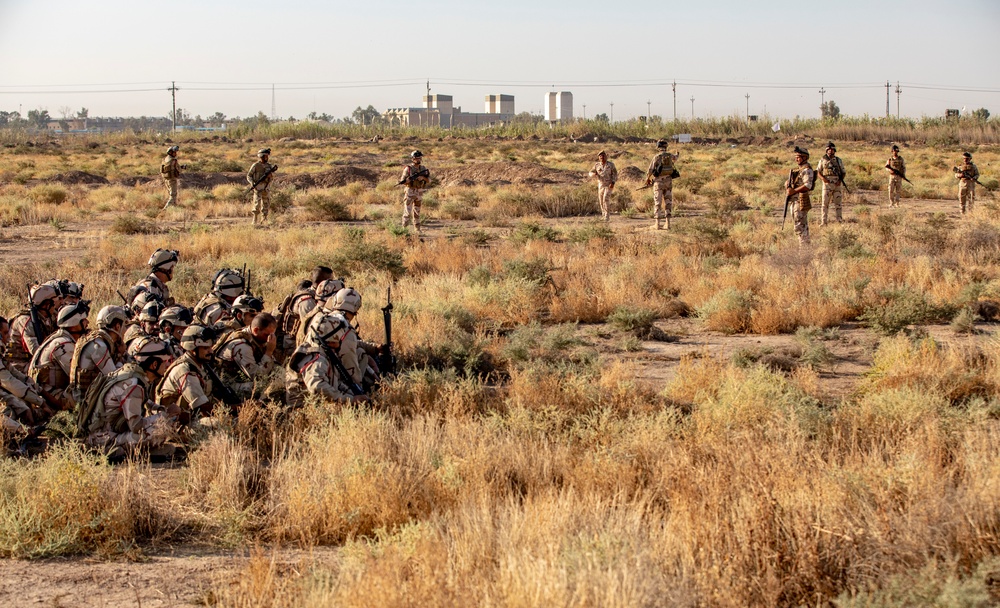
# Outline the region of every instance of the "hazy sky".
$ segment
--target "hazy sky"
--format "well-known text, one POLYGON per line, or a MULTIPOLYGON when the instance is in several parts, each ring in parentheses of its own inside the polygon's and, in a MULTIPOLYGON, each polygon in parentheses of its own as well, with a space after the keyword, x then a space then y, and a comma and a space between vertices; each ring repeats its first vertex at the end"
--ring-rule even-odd
POLYGON ((219 111, 231 117, 271 112, 273 82, 278 116, 303 118, 310 110, 344 117, 359 105, 377 108, 419 106, 428 77, 433 93, 451 94, 463 110, 482 112, 485 93, 514 94, 517 111, 540 113, 546 90, 571 90, 577 116, 612 112, 616 121, 645 113, 673 116, 673 96, 668 82, 677 80, 677 116, 690 117, 692 96, 697 117, 745 114, 749 92, 749 113, 784 117, 818 115, 821 86, 845 115, 885 115, 887 79, 892 82, 891 113, 896 114, 895 82, 901 82, 901 115, 942 115, 945 108, 985 108, 1000 116, 1000 0, 878 2, 851 0, 828 2, 647 1, 641 0, 555 2, 519 0, 483 3, 453 0, 343 2, 339 0, 234 1, 62 0, 0 0, 0 110, 46 109, 57 118, 63 108, 89 108, 91 116, 167 115, 170 108, 169 82, 178 82, 178 107, 203 116, 219 111))

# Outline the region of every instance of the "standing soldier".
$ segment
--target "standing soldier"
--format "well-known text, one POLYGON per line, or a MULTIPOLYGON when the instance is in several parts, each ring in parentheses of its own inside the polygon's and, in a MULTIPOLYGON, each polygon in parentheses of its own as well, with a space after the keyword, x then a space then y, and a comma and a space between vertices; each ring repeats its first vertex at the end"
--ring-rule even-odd
POLYGON ((27 371, 28 363, 39 346, 56 328, 57 303, 60 299, 58 291, 48 284, 33 285, 29 290, 30 309, 21 311, 10 323, 10 336, 7 347, 8 362, 11 367, 22 373, 27 371), (36 327, 35 318, 38 322, 36 327))
POLYGON ((606 152, 602 150, 598 155, 598 160, 590 171, 589 176, 597 178, 598 186, 598 197, 599 205, 604 221, 609 221, 610 207, 610 200, 618 175, 617 169, 613 163, 607 160, 607 156, 606 152))
POLYGON ((257 155, 259 160, 250 167, 246 178, 253 191, 253 202, 252 213, 254 225, 261 224, 267 220, 269 212, 270 198, 268 188, 273 177, 273 173, 277 170, 277 165, 271 165, 268 161, 271 152, 270 148, 259 149, 257 155))
POLYGON ((814 187, 815 174, 808 162, 809 154, 808 150, 795 146, 794 151, 797 168, 792 171, 789 180, 785 182, 786 195, 791 197, 794 205, 793 209, 794 229, 801 245, 810 243, 807 213, 811 209, 811 205, 809 193, 814 187))
POLYGON ((135 309, 136 299, 143 291, 147 292, 158 300, 165 306, 173 306, 174 302, 166 283, 172 280, 174 268, 179 260, 179 251, 158 249, 151 256, 147 263, 151 270, 150 274, 131 289, 128 298, 131 308, 135 309))
POLYGON ((679 175, 674 166, 677 156, 667 151, 668 142, 662 139, 657 142, 658 154, 654 157, 647 171, 646 185, 653 185, 655 226, 657 230, 663 229, 662 220, 666 218, 666 227, 669 231, 673 205, 672 194, 672 179, 679 175))
POLYGON ((41 389, 42 396, 57 410, 65 410, 72 409, 74 402, 69 390, 70 386, 70 374, 75 344, 87 331, 88 323, 89 305, 85 300, 73 305, 65 306, 60 310, 57 322, 59 329, 47 338, 32 357, 27 374, 41 389))
POLYGON ((828 214, 831 204, 834 210, 836 222, 842 223, 843 182, 845 175, 845 170, 842 161, 836 154, 836 149, 833 142, 829 142, 824 156, 817 165, 816 172, 823 182, 822 195, 822 212, 820 226, 828 224, 828 214))
POLYGON ((891 155, 885 165, 886 171, 890 174, 888 191, 890 207, 898 207, 901 199, 901 185, 906 173, 906 168, 904 160, 899 154, 899 146, 894 144, 891 148, 891 155))
POLYGON ((160 173, 164 180, 168 195, 168 199, 163 209, 165 209, 173 205, 177 204, 178 182, 180 175, 180 165, 178 164, 177 155, 179 148, 176 144, 167 149, 167 154, 161 163, 160 173))
POLYGON ((424 191, 430 182, 429 170, 422 166, 422 153, 418 150, 414 150, 410 155, 412 162, 406 166, 397 185, 406 185, 403 202, 402 224, 404 228, 412 222, 417 232, 421 232, 420 210, 424 191))
POLYGON ((980 174, 978 169, 972 161, 972 155, 966 151, 963 155, 963 164, 953 169, 956 177, 959 181, 959 196, 961 207, 961 213, 971 212, 975 198, 975 185, 978 180, 980 174))

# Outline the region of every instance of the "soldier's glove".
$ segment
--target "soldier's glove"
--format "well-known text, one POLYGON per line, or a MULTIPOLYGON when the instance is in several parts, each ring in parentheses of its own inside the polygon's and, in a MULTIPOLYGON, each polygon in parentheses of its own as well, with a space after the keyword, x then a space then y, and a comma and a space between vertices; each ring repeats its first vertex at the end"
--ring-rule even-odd
POLYGON ((272 169, 271 172, 273 173, 277 171, 278 170, 278 166, 276 165, 272 165, 272 169))

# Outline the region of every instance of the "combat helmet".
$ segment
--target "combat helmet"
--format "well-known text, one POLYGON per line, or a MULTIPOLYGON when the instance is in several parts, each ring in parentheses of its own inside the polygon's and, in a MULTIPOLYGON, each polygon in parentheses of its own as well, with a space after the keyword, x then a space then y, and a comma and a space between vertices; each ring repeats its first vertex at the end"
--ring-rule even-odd
POLYGON ((218 271, 213 279, 214 290, 224 296, 231 298, 235 298, 243 293, 245 285, 244 280, 238 271, 231 269, 222 269, 218 271))
POLYGON ((232 304, 232 310, 245 313, 246 312, 255 312, 259 313, 263 311, 264 307, 264 303, 261 299, 251 295, 244 294, 237 297, 232 304))
POLYGON ((320 282, 315 288, 315 295, 316 299, 325 301, 334 296, 345 287, 343 279, 329 279, 320 282))
POLYGON ((349 330, 349 324, 343 319, 339 317, 331 315, 322 315, 315 318, 311 323, 309 332, 312 337, 320 343, 325 343, 335 339, 341 341, 349 330))
POLYGON ((170 272, 179 260, 179 251, 173 250, 157 249, 151 256, 147 263, 153 271, 159 271, 170 272))
POLYGON ((416 158, 422 158, 423 154, 420 150, 415 150, 410 153, 410 157, 415 159, 416 158))
POLYGON ((173 306, 165 309, 160 314, 158 319, 161 329, 164 329, 164 325, 168 323, 173 327, 189 327, 193 321, 193 317, 192 313, 188 308, 181 306, 173 306))
POLYGON ((352 288, 346 288, 336 292, 329 309, 357 314, 362 302, 361 296, 357 291, 352 288))
POLYGON ((132 341, 128 349, 129 356, 141 367, 145 369, 152 360, 159 360, 165 363, 169 363, 174 358, 173 351, 167 343, 156 338, 146 337, 144 336, 132 341))
POLYGON ((181 347, 188 352, 193 352, 199 347, 212 346, 217 337, 215 330, 211 328, 198 325, 190 325, 184 332, 181 339, 181 347))
POLYGON ((668 141, 665 139, 662 139, 658 140, 656 145, 658 149, 667 149, 668 145, 668 141))
POLYGON ((270 155, 272 149, 268 148, 263 148, 258 150, 257 155, 258 157, 262 157, 266 155, 270 155))
POLYGON ((112 325, 119 320, 123 326, 128 322, 128 313, 124 307, 113 305, 104 306, 98 313, 97 318, 97 323, 99 327, 106 330, 110 330, 112 325))
POLYGON ((47 301, 54 300, 60 295, 52 285, 46 283, 32 286, 29 292, 31 303, 36 306, 40 305, 47 301))
POLYGON ((57 327, 65 329, 81 325, 87 318, 90 312, 89 301, 82 300, 77 303, 65 306, 60 309, 57 319, 57 327))
POLYGON ((179 150, 179 146, 175 145, 171 145, 166 151, 168 155, 172 155, 176 154, 179 150))

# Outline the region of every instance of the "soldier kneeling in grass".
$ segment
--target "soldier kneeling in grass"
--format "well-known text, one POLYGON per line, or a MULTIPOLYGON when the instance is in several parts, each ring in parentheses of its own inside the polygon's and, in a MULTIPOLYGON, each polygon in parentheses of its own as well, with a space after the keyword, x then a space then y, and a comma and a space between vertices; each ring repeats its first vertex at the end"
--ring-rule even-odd
POLYGON ((334 360, 344 338, 350 330, 348 323, 341 318, 330 315, 321 315, 313 318, 307 331, 307 340, 290 356, 286 371, 287 403, 293 407, 300 407, 308 395, 344 403, 369 401, 367 395, 354 395, 349 386, 350 379, 341 374, 334 360))

